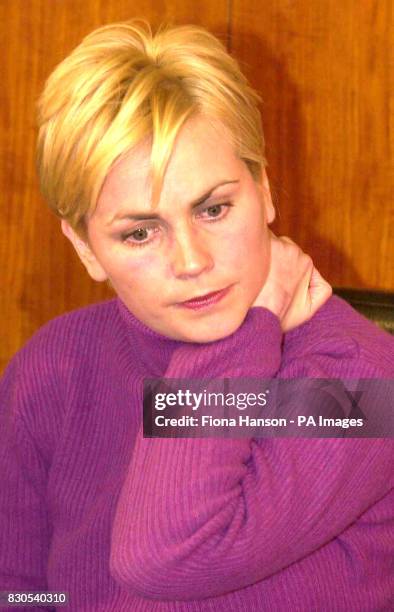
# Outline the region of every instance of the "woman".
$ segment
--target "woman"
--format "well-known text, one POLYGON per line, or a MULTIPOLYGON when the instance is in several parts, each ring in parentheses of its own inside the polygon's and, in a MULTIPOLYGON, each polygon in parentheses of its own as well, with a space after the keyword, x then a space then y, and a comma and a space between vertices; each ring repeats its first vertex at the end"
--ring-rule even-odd
POLYGON ((392 443, 385 439, 177 439, 142 437, 142 384, 144 378, 305 377, 392 378, 392 340, 336 297, 305 254, 288 238, 277 238, 267 229, 275 216, 264 166, 263 141, 257 97, 219 41, 200 27, 187 26, 162 29, 154 35, 137 21, 104 27, 92 33, 51 74, 40 101, 39 170, 43 191, 92 279, 110 282, 118 298, 61 316, 43 327, 12 360, 2 381, 0 591, 67 592, 67 609, 76 611, 323 610, 389 610, 392 593, 392 443))

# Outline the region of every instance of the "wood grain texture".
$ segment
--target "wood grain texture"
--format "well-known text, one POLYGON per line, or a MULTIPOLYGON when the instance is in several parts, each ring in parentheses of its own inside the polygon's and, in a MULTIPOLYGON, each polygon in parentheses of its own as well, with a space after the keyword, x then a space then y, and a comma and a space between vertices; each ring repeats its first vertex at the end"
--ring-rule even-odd
POLYGON ((267 144, 268 170, 278 211, 274 231, 291 237, 311 254, 318 268, 333 285, 394 291, 394 238, 393 158, 392 154, 394 77, 392 4, 390 0, 341 1, 325 0, 318 2, 279 0, 267 2, 233 0, 232 14, 232 49, 241 62, 247 75, 263 97, 262 112, 267 144))
POLYGON ((1 135, 0 187, 1 191, 0 254, 3 280, 0 291, 1 330, 0 369, 40 326, 58 314, 113 295, 107 287, 90 281, 69 244, 60 234, 59 222, 48 210, 39 193, 35 169, 35 103, 47 76, 87 33, 103 24, 138 16, 150 20, 154 26, 165 19, 180 23, 200 23, 223 38, 230 32, 229 46, 253 84, 263 95, 262 111, 267 143, 269 173, 278 210, 277 232, 289 235, 311 254, 322 273, 335 285, 394 290, 393 248, 393 175, 390 142, 393 124, 392 2, 388 0, 343 1, 273 0, 262 3, 255 0, 184 1, 92 0, 0 0, 0 33, 3 55, 1 65, 2 86, 0 90, 1 135))
POLYGON ((211 2, 203 0, 197 4, 190 0, 168 1, 118 0, 112 3, 105 0, 0 0, 0 34, 3 55, 1 65, 2 86, 0 90, 1 134, 0 186, 1 200, 0 235, 0 259, 2 266, 2 280, 0 294, 1 327, 0 366, 1 371, 10 358, 40 326, 57 315, 81 306, 114 296, 106 284, 97 284, 90 280, 69 244, 60 233, 59 221, 48 209, 39 192, 35 168, 35 152, 36 130, 35 105, 47 77, 56 65, 92 30, 107 23, 138 17, 148 19, 154 27, 162 21, 172 21, 176 23, 194 23, 204 25, 224 40, 226 36, 227 8, 225 0, 211 2))

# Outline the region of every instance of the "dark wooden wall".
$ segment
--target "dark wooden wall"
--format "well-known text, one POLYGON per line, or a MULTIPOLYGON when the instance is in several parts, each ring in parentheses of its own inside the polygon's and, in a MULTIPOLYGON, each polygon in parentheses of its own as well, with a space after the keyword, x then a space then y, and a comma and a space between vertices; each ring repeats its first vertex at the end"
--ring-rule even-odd
POLYGON ((390 145, 390 112, 393 90, 391 0, 342 1, 272 0, 263 3, 256 0, 145 1, 139 0, 0 0, 0 29, 2 48, 0 100, 1 118, 1 176, 0 256, 2 276, 0 293, 1 323, 0 369, 37 328, 57 314, 111 296, 109 289, 90 280, 60 232, 59 222, 47 209, 39 192, 35 171, 35 103, 46 78, 57 63, 76 46, 83 36, 99 25, 138 16, 151 20, 153 27, 163 20, 204 25, 223 40, 239 60, 244 71, 263 97, 262 112, 267 144, 268 170, 278 214, 275 231, 290 236, 312 255, 319 269, 333 285, 394 290, 393 241, 393 175, 390 145))

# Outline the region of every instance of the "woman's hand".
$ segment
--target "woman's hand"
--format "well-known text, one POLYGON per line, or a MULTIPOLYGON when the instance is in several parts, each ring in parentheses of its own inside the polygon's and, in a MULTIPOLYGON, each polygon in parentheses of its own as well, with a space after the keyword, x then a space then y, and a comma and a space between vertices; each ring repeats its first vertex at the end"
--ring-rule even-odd
POLYGON ((316 312, 329 298, 332 294, 332 288, 316 269, 310 256, 306 254, 288 236, 277 237, 270 230, 271 246, 271 259, 268 277, 253 306, 262 306, 270 310, 279 317, 283 331, 287 332, 310 319, 316 312))

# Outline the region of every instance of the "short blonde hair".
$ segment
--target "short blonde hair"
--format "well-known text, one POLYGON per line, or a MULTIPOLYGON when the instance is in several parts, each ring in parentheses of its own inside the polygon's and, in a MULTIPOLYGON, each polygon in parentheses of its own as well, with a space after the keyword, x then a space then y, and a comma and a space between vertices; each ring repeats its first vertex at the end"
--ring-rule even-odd
POLYGON ((131 21, 104 26, 92 32, 58 65, 48 79, 38 104, 39 131, 37 152, 38 170, 42 192, 56 214, 67 221, 79 234, 84 234, 86 213, 93 212, 103 183, 113 163, 147 137, 152 137, 151 161, 153 206, 158 201, 165 172, 177 133, 190 116, 200 114, 219 122, 226 128, 238 155, 247 164, 254 179, 259 180, 265 165, 263 132, 258 104, 261 99, 242 73, 236 60, 228 54, 223 43, 204 28, 193 25, 170 26, 162 24, 153 36, 149 23, 140 18, 131 21))

